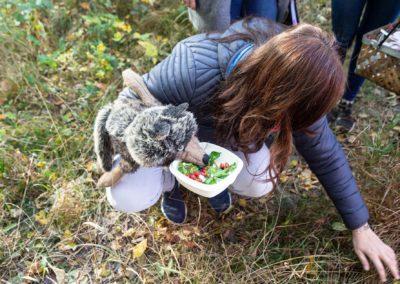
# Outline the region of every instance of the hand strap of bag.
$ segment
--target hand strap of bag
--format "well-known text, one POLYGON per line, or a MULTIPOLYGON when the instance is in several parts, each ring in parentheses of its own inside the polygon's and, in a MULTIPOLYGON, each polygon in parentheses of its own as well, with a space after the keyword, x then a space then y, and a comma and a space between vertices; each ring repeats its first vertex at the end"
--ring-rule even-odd
POLYGON ((399 28, 400 22, 400 17, 399 20, 395 23, 393 27, 384 37, 378 44, 377 48, 380 49, 384 42, 388 39, 390 35, 394 33, 397 28, 398 26, 399 28))

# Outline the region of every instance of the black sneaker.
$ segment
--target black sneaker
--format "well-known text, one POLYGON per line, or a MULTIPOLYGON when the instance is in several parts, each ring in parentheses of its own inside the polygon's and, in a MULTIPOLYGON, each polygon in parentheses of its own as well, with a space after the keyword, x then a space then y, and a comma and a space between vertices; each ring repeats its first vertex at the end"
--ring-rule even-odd
POLYGON ((182 224, 186 221, 187 211, 186 205, 183 199, 181 191, 179 187, 179 184, 176 180, 174 187, 171 191, 163 193, 161 203, 161 210, 166 219, 173 223, 178 224, 182 224))
POLYGON ((211 206, 218 214, 222 214, 228 212, 232 205, 232 200, 230 192, 229 193, 228 189, 225 189, 224 191, 213 197, 208 199, 209 202, 211 206))
POLYGON ((354 129, 355 125, 355 119, 351 116, 346 116, 342 117, 338 117, 336 121, 336 126, 341 129, 345 131, 346 132, 350 132, 354 129))
POLYGON ((341 99, 338 106, 332 111, 328 117, 329 121, 335 121, 335 125, 341 129, 347 132, 351 132, 354 128, 355 124, 355 120, 352 116, 352 111, 353 103, 354 102, 343 99, 341 99))

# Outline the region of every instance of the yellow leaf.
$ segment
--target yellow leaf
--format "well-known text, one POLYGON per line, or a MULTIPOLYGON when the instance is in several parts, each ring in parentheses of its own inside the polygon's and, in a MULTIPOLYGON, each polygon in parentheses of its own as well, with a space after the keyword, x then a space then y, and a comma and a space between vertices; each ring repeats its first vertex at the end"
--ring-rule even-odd
POLYGON ((102 264, 98 271, 98 275, 103 278, 105 278, 111 275, 111 270, 108 269, 106 264, 102 264))
POLYGON ((132 252, 133 258, 137 258, 141 257, 144 253, 147 247, 147 239, 145 239, 133 247, 132 252))
POLYGON ((305 180, 310 179, 312 174, 311 170, 307 169, 306 169, 304 170, 303 170, 299 176, 301 180, 305 180))
POLYGON ((49 180, 53 182, 57 179, 57 174, 55 173, 51 173, 49 177, 49 180))
POLYGON ((152 6, 154 5, 155 1, 156 0, 141 0, 142 3, 149 4, 152 6))
POLYGON ((39 211, 36 215, 35 213, 35 217, 34 217, 37 222, 42 225, 47 225, 49 222, 50 221, 48 217, 46 212, 43 210, 39 211))
POLYGON ((83 2, 79 4, 81 8, 85 10, 89 10, 90 8, 90 7, 89 3, 85 2, 83 2))
POLYGON ((0 114, 0 120, 4 120, 6 117, 6 115, 4 114, 0 114))
POLYGON ((238 200, 239 205, 243 207, 246 207, 247 205, 247 201, 245 199, 241 198, 238 200))
POLYGON ((128 229, 128 230, 124 232, 123 237, 133 237, 135 233, 135 229, 133 228, 132 228, 128 229))
POLYGON ((63 235, 63 239, 70 239, 74 236, 73 235, 71 231, 67 229, 68 230, 65 230, 63 235))
POLYGON ((94 163, 92 160, 90 163, 89 161, 86 165, 86 167, 85 167, 88 172, 92 172, 94 168, 94 163))
MULTIPOLYGON (((86 55, 89 60, 93 60, 95 58, 91 53, 87 52, 86 51, 86 55)), ((86 68, 87 71, 87 67, 85 66, 80 68, 86 68)))
POLYGON ((315 261, 314 256, 310 256, 310 259, 308 263, 305 268, 307 273, 314 274, 314 275, 317 274, 318 268, 315 263, 315 261))
POLYGON ((297 160, 293 160, 290 162, 290 166, 292 167, 296 167, 298 165, 298 161, 297 160))
POLYGON ((286 174, 282 173, 281 173, 280 177, 279 175, 280 182, 284 183, 288 180, 288 176, 286 174))
POLYGON ((158 55, 158 51, 156 46, 151 43, 147 41, 138 41, 139 45, 141 45, 145 50, 145 55, 148 57, 152 58, 156 58, 158 55))
POLYGON ((96 46, 97 52, 102 53, 105 51, 106 47, 101 41, 97 46, 97 48, 96 46))
POLYGON ((100 79, 103 79, 105 76, 105 72, 102 70, 100 70, 96 72, 96 77, 100 79))
POLYGON ((303 187, 304 189, 308 191, 309 190, 313 188, 313 185, 310 183, 308 182, 304 184, 303 187))
POLYGON ((121 30, 126 32, 128 33, 132 31, 132 29, 130 25, 122 21, 117 21, 114 23, 114 27, 121 30))
POLYGON ((42 161, 39 162, 35 165, 39 168, 43 168, 46 164, 46 162, 42 161))
POLYGON ((121 29, 126 32, 129 33, 132 31, 132 27, 128 24, 124 23, 124 24, 121 29))

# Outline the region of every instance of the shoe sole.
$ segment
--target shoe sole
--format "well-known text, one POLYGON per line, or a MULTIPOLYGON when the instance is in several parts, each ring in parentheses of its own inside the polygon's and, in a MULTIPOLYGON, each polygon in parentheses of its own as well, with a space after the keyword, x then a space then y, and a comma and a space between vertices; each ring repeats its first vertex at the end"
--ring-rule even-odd
POLYGON ((182 223, 179 223, 175 222, 168 218, 167 214, 164 211, 163 207, 164 197, 162 197, 161 204, 161 211, 165 218, 171 223, 175 225, 181 226, 185 224, 187 219, 187 207, 186 203, 184 203, 185 209, 185 217, 182 223))
POLYGON ((229 198, 229 205, 227 209, 226 209, 222 212, 217 212, 217 210, 216 210, 211 206, 215 212, 221 215, 226 214, 230 211, 231 211, 233 207, 232 200, 232 195, 228 190, 229 198))

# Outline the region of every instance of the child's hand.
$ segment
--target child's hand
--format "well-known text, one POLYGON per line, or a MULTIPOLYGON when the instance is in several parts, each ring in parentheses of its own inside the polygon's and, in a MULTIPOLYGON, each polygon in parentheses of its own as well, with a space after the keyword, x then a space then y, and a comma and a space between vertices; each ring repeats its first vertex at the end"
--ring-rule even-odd
POLYGON ((115 167, 110 171, 104 173, 99 179, 97 183, 97 187, 100 188, 111 187, 118 183, 121 178, 122 178, 123 174, 123 172, 120 166, 119 165, 115 167))
POLYGON ((204 151, 202 147, 200 146, 198 138, 195 136, 193 136, 186 147, 184 151, 178 153, 177 157, 176 158, 180 159, 186 162, 190 162, 200 166, 204 166, 206 162, 204 158, 206 153, 204 151))
POLYGON ((196 8, 196 1, 194 0, 183 0, 183 1, 186 7, 187 5, 187 7, 192 9, 195 10, 196 8))

